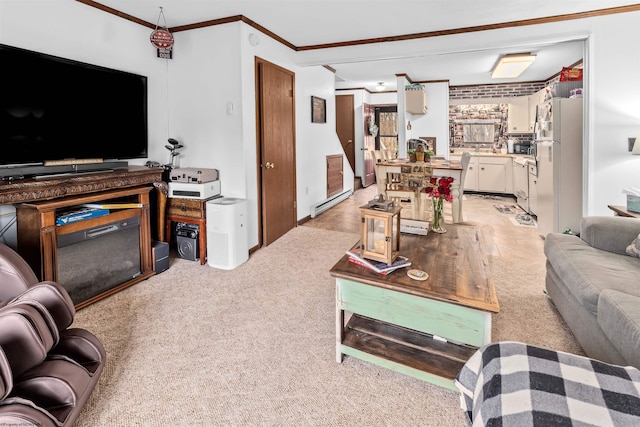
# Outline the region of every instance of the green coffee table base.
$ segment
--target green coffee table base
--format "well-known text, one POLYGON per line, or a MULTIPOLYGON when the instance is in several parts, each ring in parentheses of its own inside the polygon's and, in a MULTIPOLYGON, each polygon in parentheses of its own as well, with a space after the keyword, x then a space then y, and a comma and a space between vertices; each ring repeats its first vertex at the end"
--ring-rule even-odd
POLYGON ((365 283, 336 277, 336 357, 339 364, 345 354, 441 386, 455 390, 453 380, 463 365, 479 346, 490 342, 491 328, 491 313, 486 311, 370 285, 365 283), (354 313, 345 326, 345 312, 354 313))

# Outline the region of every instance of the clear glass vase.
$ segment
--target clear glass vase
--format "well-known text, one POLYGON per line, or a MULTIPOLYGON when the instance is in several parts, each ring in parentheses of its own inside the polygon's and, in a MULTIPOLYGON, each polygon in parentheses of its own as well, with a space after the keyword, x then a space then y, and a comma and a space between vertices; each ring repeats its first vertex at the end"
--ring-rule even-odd
POLYGON ((431 230, 437 233, 445 233, 446 231, 444 226, 443 207, 443 198, 439 197, 432 198, 433 208, 433 218, 431 230))

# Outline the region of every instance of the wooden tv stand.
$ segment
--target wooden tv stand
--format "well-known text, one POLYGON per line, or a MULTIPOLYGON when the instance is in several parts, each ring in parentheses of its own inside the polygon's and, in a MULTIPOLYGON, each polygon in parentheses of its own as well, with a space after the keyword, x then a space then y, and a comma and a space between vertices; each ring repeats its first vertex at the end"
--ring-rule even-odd
POLYGON ((75 305, 77 309, 81 308, 127 287, 146 279, 154 274, 152 265, 149 194, 154 185, 159 194, 158 201, 159 219, 158 229, 164 231, 164 214, 166 199, 166 184, 162 180, 162 169, 135 166, 123 169, 82 174, 0 182, 0 204, 14 204, 16 208, 17 224, 18 252, 30 265, 40 280, 58 281, 57 237, 62 235, 112 222, 134 218, 139 221, 140 259, 140 274, 101 294, 75 305), (142 204, 141 208, 111 210, 109 215, 85 220, 60 226, 56 225, 56 211, 85 203, 125 203, 123 202, 142 204))

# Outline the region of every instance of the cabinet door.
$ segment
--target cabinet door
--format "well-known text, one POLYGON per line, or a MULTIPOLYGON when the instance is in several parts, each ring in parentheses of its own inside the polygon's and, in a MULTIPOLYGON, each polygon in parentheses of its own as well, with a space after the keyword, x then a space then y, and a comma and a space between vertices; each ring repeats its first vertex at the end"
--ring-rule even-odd
POLYGON ((327 174, 326 178, 327 184, 327 198, 328 198, 343 191, 343 154, 327 155, 326 160, 327 174))
POLYGON ((513 193, 517 196, 524 197, 528 197, 529 190, 529 186, 528 182, 529 176, 528 165, 521 165, 514 162, 512 170, 513 170, 513 193))
POLYGON ((506 192, 506 166, 503 164, 488 164, 482 163, 479 165, 478 180, 479 191, 494 192, 498 192, 502 193, 506 192))
POLYGON ((471 191, 478 191, 478 159, 475 157, 471 157, 467 169, 464 185, 464 190, 471 191))
POLYGON ((538 94, 533 94, 528 97, 529 103, 529 109, 528 113, 529 117, 529 121, 528 125, 529 133, 533 133, 535 129, 536 112, 539 98, 538 94))
POLYGON ((418 114, 427 114, 427 99, 426 94, 424 89, 420 89, 418 90, 405 90, 405 109, 407 113, 418 114))
POLYGON ((545 87, 537 92, 529 96, 529 105, 530 127, 530 132, 533 133, 535 132, 535 126, 537 110, 537 106, 544 103, 547 90, 545 87))
POLYGON ((515 97, 509 102, 508 121, 508 133, 529 133, 529 99, 525 96, 520 97, 515 97))

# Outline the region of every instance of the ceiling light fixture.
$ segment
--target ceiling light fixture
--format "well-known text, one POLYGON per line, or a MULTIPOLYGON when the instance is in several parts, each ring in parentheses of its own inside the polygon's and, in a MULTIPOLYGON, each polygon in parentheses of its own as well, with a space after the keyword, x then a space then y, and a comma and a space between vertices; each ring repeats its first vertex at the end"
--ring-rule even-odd
POLYGON ((384 82, 378 82, 376 86, 376 90, 378 91, 382 91, 386 89, 385 88, 384 82))
POLYGON ((534 62, 536 55, 528 53, 524 53, 522 54, 514 54, 502 56, 492 71, 491 78, 517 78, 528 67, 534 62))

